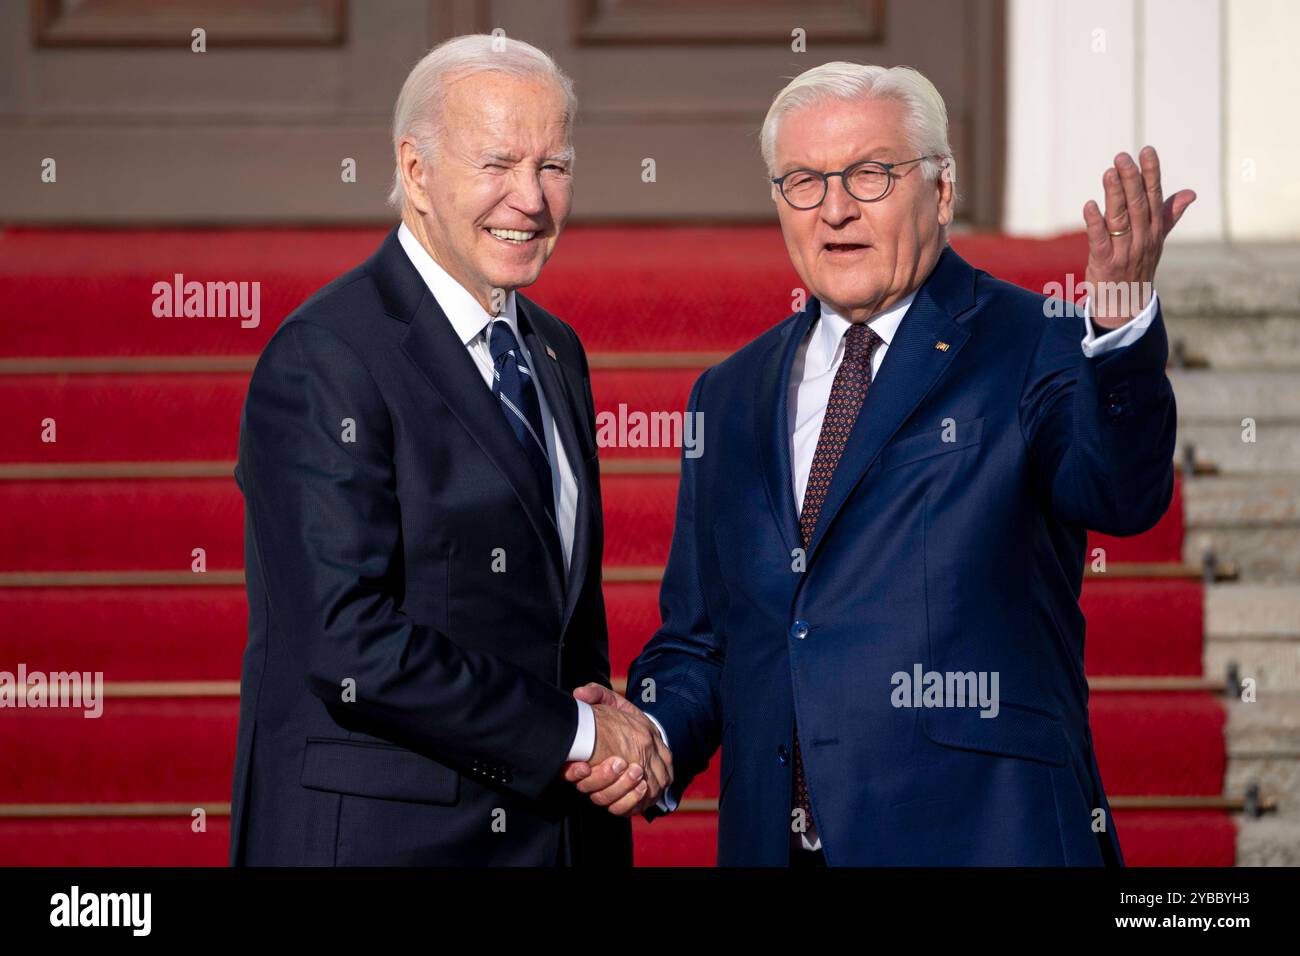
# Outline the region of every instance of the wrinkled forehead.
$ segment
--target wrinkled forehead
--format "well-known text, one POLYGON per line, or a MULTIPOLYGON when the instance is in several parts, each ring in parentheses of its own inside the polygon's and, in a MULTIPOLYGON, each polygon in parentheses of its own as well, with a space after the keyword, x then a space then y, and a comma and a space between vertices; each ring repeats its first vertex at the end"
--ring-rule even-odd
POLYGON ((781 117, 776 128, 774 156, 778 174, 797 168, 834 170, 860 160, 899 161, 911 157, 902 155, 911 150, 905 123, 905 105, 895 98, 877 97, 842 98, 824 97, 796 107, 781 117))
POLYGON ((470 148, 513 145, 523 148, 556 151, 571 146, 572 127, 566 96, 558 84, 544 77, 518 77, 497 73, 483 72, 456 78, 448 83, 443 102, 444 136, 456 138, 470 148))

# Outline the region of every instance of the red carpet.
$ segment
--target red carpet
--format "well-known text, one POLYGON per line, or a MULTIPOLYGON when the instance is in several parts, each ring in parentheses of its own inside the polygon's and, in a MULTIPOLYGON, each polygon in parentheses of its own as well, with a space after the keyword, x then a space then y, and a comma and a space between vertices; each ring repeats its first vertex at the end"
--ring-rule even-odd
MULTIPOLYGON (((119 587, 0 588, 0 617, 12 624, 0 633, 0 661, 25 661, 31 670, 59 670, 72 658, 82 670, 103 670, 112 680, 238 680, 247 611, 242 587, 119 587)), ((1089 619, 1088 672, 1097 676, 1194 676, 1199 674, 1202 619, 1201 586, 1196 581, 1087 580, 1082 603, 1089 619)), ((611 643, 611 659, 616 673, 623 673, 659 623, 657 583, 609 582, 605 588, 611 643)))
MULTIPOLYGON (((116 690, 98 721, 69 710, 12 710, 0 733, 0 864, 220 865, 225 862, 237 700, 221 687, 193 694, 183 681, 238 681, 247 612, 241 586, 243 510, 232 476, 240 410, 252 360, 279 322, 308 294, 371 253, 382 230, 76 231, 10 229, 0 233, 0 306, 3 310, 0 439, 0 618, 0 669, 102 671, 116 690), (163 319, 151 315, 152 285, 180 272, 188 279, 261 282, 259 327, 242 329, 237 319, 163 319), (89 374, 22 360, 150 357, 214 358, 224 364, 174 372, 157 362, 89 374), (173 572, 165 586, 149 586, 112 572, 173 572), (204 547, 210 579, 190 572, 192 548, 204 547), (210 806, 206 832, 193 833, 189 810, 210 806), (44 418, 57 420, 58 443, 40 441, 44 418), (59 464, 99 470, 92 474, 42 470, 59 464), (143 690, 134 682, 172 682, 143 690)), ((666 359, 662 352, 716 353, 734 349, 788 313, 796 281, 775 228, 571 228, 531 296, 572 323, 598 359, 592 381, 599 410, 680 410, 708 354, 666 359)), ((1183 532, 1181 497, 1151 533, 1127 541, 1095 536, 1089 548, 1104 547, 1109 570, 1084 582, 1090 678, 1199 677, 1203 636, 1202 588, 1198 580, 1142 576, 1144 564, 1180 562, 1183 532)), ((1209 693, 1162 691, 1094 692, 1092 729, 1107 791, 1114 797, 1217 796, 1224 787, 1223 709, 1209 693)), ((672 449, 602 450, 607 531, 606 588, 614 671, 620 677, 658 624, 657 583, 626 577, 653 573, 668 553, 677 480, 672 449)), ((1116 822, 1130 864, 1233 864, 1236 827, 1222 811, 1117 809, 1116 822)), ((637 862, 642 865, 713 865, 716 837, 717 762, 687 793, 690 808, 652 825, 637 821, 637 862)), ((1082 268, 1082 236, 1042 242, 969 235, 953 243, 974 264, 1033 289, 1082 268)))
MULTIPOLYGON (((281 319, 316 289, 372 254, 384 232, 368 229, 302 232, 282 229, 179 232, 9 229, 0 234, 0 299, 9 311, 0 356, 250 354, 258 352, 281 319), (155 318, 152 313, 154 283, 171 281, 178 272, 187 280, 260 282, 261 321, 257 328, 243 328, 235 319, 155 318), (51 289, 57 289, 57 314, 51 315, 51 289)), ((579 227, 568 230, 539 282, 527 293, 575 326, 589 351, 732 350, 789 313, 797 281, 778 230, 765 226, 747 227, 579 227)), ((1087 243, 1081 234, 1048 241, 979 236, 956 238, 953 244, 972 264, 1039 291, 1070 269, 1082 275, 1087 243)))
MULTIPOLYGON (((238 680, 247 610, 242 586, 117 587, 0 588, 0 617, 11 625, 0 632, 0 662, 24 661, 31 670, 63 670, 72 659, 81 670, 103 670, 111 680, 238 680)), ((1089 674, 1101 676, 1194 676, 1200 673, 1202 621, 1202 586, 1196 581, 1087 580, 1082 603, 1089 622, 1087 661, 1089 674)), ((609 582, 605 589, 614 672, 622 675, 659 623, 657 583, 609 582)))
MULTIPOLYGON (((242 501, 230 467, 223 478, 48 480, 11 480, 0 483, 0 571, 123 569, 188 567, 191 548, 204 547, 209 569, 238 569, 242 564, 242 501)), ((670 547, 677 485, 676 474, 612 474, 601 481, 607 523, 605 562, 610 565, 664 564, 670 547)), ((1149 534, 1129 539, 1094 538, 1089 548, 1105 547, 1108 562, 1177 561, 1181 550, 1181 520, 1172 513, 1149 534)))
POLYGON ((208 815, 205 831, 196 832, 194 821, 187 811, 184 815, 100 818, 0 819, 0 844, 4 849, 3 864, 7 866, 227 866, 230 831, 228 816, 208 815))
MULTIPOLYGON (((236 699, 197 698, 193 699, 110 699, 100 719, 85 719, 79 710, 16 710, 11 713, 7 758, 17 767, 41 767, 41 772, 0 777, 0 804, 149 801, 202 803, 229 786, 239 705, 236 699), (45 754, 59 753, 59 761, 42 761, 45 754)), ((1199 795, 1220 788, 1224 767, 1222 742, 1223 712, 1216 702, 1197 694, 1171 694, 1154 701, 1135 694, 1098 694, 1091 703, 1093 734, 1108 796, 1199 795)), ((689 799, 718 797, 717 761, 688 790, 689 799)))
POLYGON ((133 682, 165 679, 176 681, 238 681, 246 636, 247 606, 243 586, 115 587, 72 587, 0 588, 0 619, 9 623, 0 633, 0 659, 11 672, 20 660, 32 671, 50 672, 69 669, 71 661, 79 671, 104 672, 105 680, 133 682))

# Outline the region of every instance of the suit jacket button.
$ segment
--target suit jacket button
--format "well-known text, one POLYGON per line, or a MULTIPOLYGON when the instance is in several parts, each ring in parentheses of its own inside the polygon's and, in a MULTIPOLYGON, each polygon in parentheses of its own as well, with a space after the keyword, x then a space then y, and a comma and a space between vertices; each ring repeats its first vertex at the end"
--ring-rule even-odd
POLYGON ((784 744, 778 746, 777 751, 777 755, 780 763, 783 767, 789 763, 790 752, 784 744))
POLYGON ((806 621, 798 620, 794 622, 790 632, 792 637, 799 640, 805 639, 809 631, 809 626, 806 621))

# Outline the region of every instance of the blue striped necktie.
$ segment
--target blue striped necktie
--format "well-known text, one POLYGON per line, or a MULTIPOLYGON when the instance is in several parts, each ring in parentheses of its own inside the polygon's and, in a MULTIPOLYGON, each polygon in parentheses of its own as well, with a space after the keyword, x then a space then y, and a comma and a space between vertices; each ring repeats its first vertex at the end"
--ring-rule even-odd
POLYGON ((555 516, 552 474, 547 449, 537 384, 511 327, 506 321, 498 319, 491 324, 489 332, 489 347, 493 362, 493 393, 498 398, 503 414, 523 449, 525 456, 537 477, 545 510, 558 536, 558 527, 555 516))

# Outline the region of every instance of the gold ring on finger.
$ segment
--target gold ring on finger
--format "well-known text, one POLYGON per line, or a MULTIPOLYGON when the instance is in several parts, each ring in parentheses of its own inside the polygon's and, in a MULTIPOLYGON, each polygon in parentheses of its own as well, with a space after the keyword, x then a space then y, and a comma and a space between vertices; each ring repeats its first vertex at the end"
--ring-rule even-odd
POLYGON ((1118 231, 1108 230, 1108 234, 1113 237, 1123 236, 1131 232, 1131 226, 1130 226, 1118 231))

